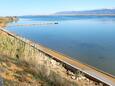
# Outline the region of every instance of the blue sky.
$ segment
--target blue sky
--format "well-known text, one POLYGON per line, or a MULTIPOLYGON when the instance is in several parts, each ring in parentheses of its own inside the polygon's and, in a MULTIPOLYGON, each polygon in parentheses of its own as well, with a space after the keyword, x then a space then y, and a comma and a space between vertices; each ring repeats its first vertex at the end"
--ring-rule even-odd
POLYGON ((0 16, 15 15, 30 15, 45 14, 49 14, 60 11, 72 11, 87 10, 95 9, 108 8, 115 8, 115 0, 1 0, 0 3, 0 16))

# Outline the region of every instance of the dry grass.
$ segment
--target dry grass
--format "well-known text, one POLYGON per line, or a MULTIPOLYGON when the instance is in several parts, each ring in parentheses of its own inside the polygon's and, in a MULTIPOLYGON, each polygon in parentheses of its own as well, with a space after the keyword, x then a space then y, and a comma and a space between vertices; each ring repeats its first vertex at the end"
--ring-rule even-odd
POLYGON ((103 86, 102 84, 100 85, 99 84, 94 82, 86 78, 82 72, 78 71, 77 70, 76 74, 75 74, 69 71, 69 72, 63 67, 63 63, 56 62, 55 60, 54 60, 49 56, 42 52, 37 49, 36 49, 28 44, 27 44, 20 40, 8 35, 9 34, 3 33, 5 32, 0 31, 0 53, 3 55, 7 55, 3 58, 8 57, 8 58, 4 60, 2 59, 4 58, 0 59, 0 61, 5 61, 5 63, 8 67, 7 62, 8 62, 14 67, 10 67, 10 73, 8 70, 6 74, 4 71, 4 76, 0 75, 4 78, 5 78, 5 82, 6 86, 42 86, 77 86, 103 86), (11 72, 12 69, 13 72, 11 72), (9 77, 9 78, 7 77, 8 75, 9 77), (14 85, 12 84, 15 83, 14 85), (12 75, 14 76, 11 76, 12 75))
POLYGON ((0 56, 0 69, 1 67, 3 71, 1 73, 0 71, 0 75, 4 80, 4 85, 7 86, 16 86, 25 85, 30 86, 28 85, 35 86, 33 85, 38 86, 42 86, 40 85, 45 86, 76 86, 76 83, 69 81, 59 75, 54 72, 50 70, 44 65, 38 65, 36 68, 35 66, 24 61, 22 61, 15 59, 10 58, 6 56, 2 56, 1 58, 0 56))
POLYGON ((64 68, 61 66, 55 66, 57 67, 61 69, 58 69, 59 73, 56 72, 58 71, 51 68, 56 65, 50 64, 52 59, 40 51, 21 41, 6 34, 2 32, 0 32, 0 53, 3 55, 7 55, 0 58, 1 62, 0 63, 4 64, 6 66, 7 70, 7 71, 0 74, 5 80, 5 82, 4 82, 6 86, 19 86, 22 84, 27 84, 33 86, 31 85, 40 86, 38 85, 47 86, 76 86, 77 84, 71 80, 65 78, 65 72, 61 75, 60 73, 62 72, 59 70, 64 68), (7 66, 12 65, 9 67, 7 66), (40 83, 39 84, 39 85, 36 84, 40 83), (28 76, 29 75, 31 76, 28 76), (14 85, 13 84, 14 82, 14 85))
POLYGON ((0 29, 2 26, 2 28, 7 26, 7 24, 11 22, 19 20, 15 17, 0 17, 0 29))

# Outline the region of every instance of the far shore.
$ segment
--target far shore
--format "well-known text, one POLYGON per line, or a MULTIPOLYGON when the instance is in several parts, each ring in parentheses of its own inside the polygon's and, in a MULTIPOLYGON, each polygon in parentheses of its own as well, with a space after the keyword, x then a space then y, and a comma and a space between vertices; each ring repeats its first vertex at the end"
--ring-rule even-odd
POLYGON ((18 21, 18 18, 13 16, 11 17, 0 17, 0 28, 6 27, 7 24, 11 22, 18 21))
POLYGON ((46 14, 43 14, 39 15, 20 15, 23 16, 115 16, 115 14, 48 14, 44 15, 46 14))

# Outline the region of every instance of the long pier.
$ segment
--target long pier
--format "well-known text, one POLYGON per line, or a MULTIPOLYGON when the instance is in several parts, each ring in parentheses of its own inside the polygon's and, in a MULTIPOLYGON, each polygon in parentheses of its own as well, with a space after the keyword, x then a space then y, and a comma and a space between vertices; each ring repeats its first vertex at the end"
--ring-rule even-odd
POLYGON ((27 44, 28 44, 37 49, 41 51, 47 55, 51 56, 52 58, 61 62, 65 64, 70 66, 71 68, 80 70, 81 71, 87 75, 87 77, 95 81, 98 81, 104 84, 104 86, 115 86, 115 76, 109 74, 98 69, 87 64, 85 64, 77 60, 70 58, 72 57, 66 56, 64 55, 55 51, 45 47, 37 43, 35 43, 26 39, 22 38, 11 33, 6 30, 2 29, 0 29, 2 31, 13 37, 18 39, 26 43, 27 44))
POLYGON ((45 23, 40 23, 28 24, 14 24, 10 25, 10 24, 6 26, 8 27, 21 26, 27 27, 34 26, 42 26, 47 25, 58 24, 58 22, 49 22, 45 23))

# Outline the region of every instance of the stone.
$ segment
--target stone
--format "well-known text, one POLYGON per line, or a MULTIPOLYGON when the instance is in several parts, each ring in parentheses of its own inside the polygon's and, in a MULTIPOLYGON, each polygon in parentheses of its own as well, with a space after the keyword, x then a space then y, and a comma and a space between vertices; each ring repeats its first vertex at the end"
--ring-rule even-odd
POLYGON ((75 76, 71 76, 71 79, 75 80, 77 78, 75 76))
POLYGON ((3 80, 0 76, 0 86, 3 86, 3 80))

